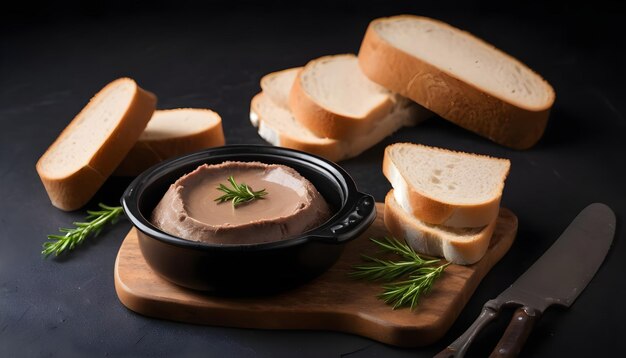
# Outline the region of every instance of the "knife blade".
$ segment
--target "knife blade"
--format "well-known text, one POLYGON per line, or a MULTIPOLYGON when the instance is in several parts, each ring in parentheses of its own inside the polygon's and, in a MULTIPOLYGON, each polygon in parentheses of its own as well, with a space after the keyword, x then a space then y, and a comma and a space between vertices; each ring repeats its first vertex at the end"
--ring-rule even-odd
POLYGON ((485 304, 480 315, 464 334, 435 357, 462 357, 472 341, 483 327, 496 318, 502 306, 519 305, 508 327, 490 357, 506 357, 515 356, 519 353, 535 322, 547 308, 554 304, 569 308, 591 280, 606 257, 614 237, 616 221, 615 214, 606 204, 595 203, 586 207, 573 221, 549 249, 523 274, 508 288, 495 298, 485 304))

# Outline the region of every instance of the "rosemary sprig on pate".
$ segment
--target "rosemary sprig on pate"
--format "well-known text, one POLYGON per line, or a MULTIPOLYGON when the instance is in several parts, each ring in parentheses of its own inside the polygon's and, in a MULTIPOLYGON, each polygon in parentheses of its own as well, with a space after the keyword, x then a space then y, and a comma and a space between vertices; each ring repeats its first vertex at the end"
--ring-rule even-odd
POLYGON ((240 184, 237 183, 232 175, 228 177, 228 182, 232 185, 232 189, 221 183, 217 189, 225 193, 225 194, 213 200, 219 203, 230 201, 232 202, 233 207, 237 208, 238 205, 256 200, 261 199, 268 194, 265 189, 255 191, 250 187, 244 183, 240 184))

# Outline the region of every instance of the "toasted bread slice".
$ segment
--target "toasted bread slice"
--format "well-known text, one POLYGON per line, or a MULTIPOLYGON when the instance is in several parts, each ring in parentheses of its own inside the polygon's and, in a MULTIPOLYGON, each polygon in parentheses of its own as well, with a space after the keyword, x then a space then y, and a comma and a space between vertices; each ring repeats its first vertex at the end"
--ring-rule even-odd
POLYGON ((318 137, 325 137, 337 139, 348 139, 370 132, 377 122, 390 115, 395 109, 401 97, 371 81, 360 71, 357 58, 353 55, 344 55, 326 56, 311 61, 298 73, 292 86, 289 98, 289 107, 297 121, 307 128, 318 137))
POLYGON ((408 214, 395 199, 393 188, 387 195, 385 199, 384 221, 387 228, 394 237, 405 240, 416 252, 431 256, 442 257, 453 263, 464 265, 472 264, 480 260, 487 250, 497 222, 497 217, 486 226, 477 228, 452 228, 428 224, 408 214))
POLYGON ((53 205, 62 210, 76 210, 88 202, 127 154, 144 130, 155 109, 157 99, 153 94, 142 89, 130 78, 121 78, 110 83, 94 96, 83 110, 75 117, 38 161, 36 168, 53 205))
POLYGON ((505 180, 510 168, 509 160, 452 151, 417 144, 399 143, 386 147, 383 163, 383 172, 394 188, 395 199, 405 211, 420 220, 433 225, 441 225, 458 228, 471 227, 481 227, 489 224, 497 217, 505 180))
POLYGON ((472 35, 442 22, 424 17, 404 15, 373 20, 368 27, 359 52, 359 63, 363 73, 373 81, 415 101, 446 119, 505 146, 517 149, 525 149, 534 145, 543 134, 555 96, 553 88, 541 77, 519 61, 472 35))
POLYGON ((266 75, 261 79, 260 83, 263 93, 267 96, 278 106, 284 108, 289 108, 289 96, 291 88, 298 73, 301 71, 302 67, 297 67, 271 73, 266 75))
POLYGON ((402 106, 398 106, 393 114, 377 122, 375 127, 368 133, 348 139, 341 140, 318 137, 297 121, 289 110, 277 105, 263 93, 259 93, 252 99, 250 117, 251 123, 258 128, 259 135, 272 145, 285 147, 305 151, 326 158, 332 161, 339 161, 355 157, 405 125, 412 125, 417 121, 429 116, 429 113, 405 100, 402 106))
POLYGON ((216 112, 206 109, 182 108, 184 109, 156 110, 146 128, 130 151, 115 171, 114 175, 127 176, 135 176, 153 165, 165 160, 210 147, 220 146, 225 144, 221 118, 216 112))
POLYGON ((309 152, 334 161, 349 159, 358 155, 402 127, 414 125, 431 116, 431 112, 400 96, 393 98, 396 102, 392 112, 373 124, 372 128, 367 132, 342 140, 320 137, 296 120, 293 114, 283 100, 288 97, 293 85, 295 74, 302 68, 293 68, 266 75, 261 81, 264 91, 256 95, 251 102, 250 120, 253 125, 258 128, 259 135, 271 144, 309 152))

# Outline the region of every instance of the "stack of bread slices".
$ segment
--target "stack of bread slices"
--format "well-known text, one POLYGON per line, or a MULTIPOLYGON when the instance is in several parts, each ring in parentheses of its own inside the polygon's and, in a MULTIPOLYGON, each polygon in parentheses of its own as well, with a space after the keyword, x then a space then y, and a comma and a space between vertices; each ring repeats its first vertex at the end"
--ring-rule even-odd
POLYGON ((355 156, 400 128, 418 123, 433 112, 441 117, 505 146, 523 150, 534 145, 543 134, 555 96, 552 87, 537 74, 519 61, 468 33, 436 20, 412 15, 401 15, 372 21, 367 30, 357 57, 352 55, 325 56, 311 61, 302 68, 294 68, 269 74, 261 79, 262 92, 254 97, 251 104, 250 120, 261 136, 271 144, 307 151, 337 161, 355 156))
POLYGON ((488 249, 490 240, 496 226, 504 183, 509 171, 510 164, 508 160, 479 155, 457 152, 421 145, 405 143, 399 143, 388 146, 385 151, 382 171, 393 187, 385 197, 384 222, 390 233, 399 239, 403 239, 418 252, 426 255, 442 257, 451 262, 458 264, 472 264, 480 260, 488 249))
POLYGON ((402 127, 415 124, 430 115, 429 111, 371 81, 361 72, 356 55, 344 54, 345 55, 326 56, 311 61, 303 67, 289 69, 268 74, 261 79, 262 92, 256 95, 251 102, 250 119, 261 137, 271 144, 306 151, 326 158, 333 161, 339 161, 356 156, 402 127))
POLYGON ((157 100, 155 95, 139 87, 135 81, 129 78, 120 78, 110 83, 97 93, 78 115, 70 123, 37 162, 36 169, 53 205, 63 210, 74 210, 84 206, 92 197, 111 174, 133 176, 163 160, 208 147, 224 145, 224 138, 220 116, 211 110, 186 108, 167 110, 155 110, 157 100))

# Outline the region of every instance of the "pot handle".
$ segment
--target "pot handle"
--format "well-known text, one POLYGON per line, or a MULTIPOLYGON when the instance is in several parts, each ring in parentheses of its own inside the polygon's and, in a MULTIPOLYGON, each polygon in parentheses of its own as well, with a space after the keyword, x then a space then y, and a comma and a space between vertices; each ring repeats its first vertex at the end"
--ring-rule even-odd
POLYGON ((375 199, 370 195, 362 193, 358 193, 359 198, 354 201, 351 209, 331 225, 318 232, 313 233, 317 240, 330 243, 341 244, 355 238, 366 230, 374 220, 376 216, 375 199))

